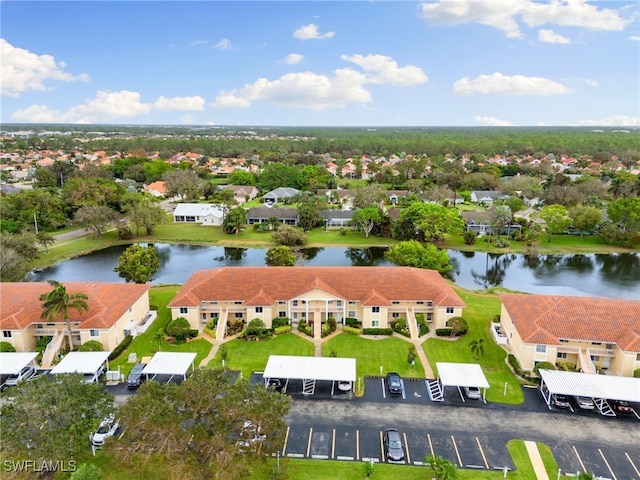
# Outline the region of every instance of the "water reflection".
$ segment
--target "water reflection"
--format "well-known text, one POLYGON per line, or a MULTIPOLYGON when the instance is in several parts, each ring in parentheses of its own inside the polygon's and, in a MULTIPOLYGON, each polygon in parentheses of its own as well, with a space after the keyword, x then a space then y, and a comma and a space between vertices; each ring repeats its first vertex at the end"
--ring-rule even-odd
MULTIPOLYGON (((614 297, 640 299, 640 254, 556 255, 541 255, 533 257, 510 253, 502 254, 448 250, 452 270, 447 276, 460 286, 471 289, 486 288, 501 286, 508 289, 533 293, 614 297)), ((254 266, 265 266, 266 249, 250 249, 230 247, 155 244, 160 260, 160 268, 153 283, 184 283, 196 270, 231 265, 254 266)), ((116 246, 78 258, 66 261, 33 274, 30 280, 87 281, 124 282, 113 270, 119 257, 127 246, 116 246)), ((311 266, 346 266, 391 265, 384 256, 385 248, 329 248, 300 248, 301 264, 311 266)))

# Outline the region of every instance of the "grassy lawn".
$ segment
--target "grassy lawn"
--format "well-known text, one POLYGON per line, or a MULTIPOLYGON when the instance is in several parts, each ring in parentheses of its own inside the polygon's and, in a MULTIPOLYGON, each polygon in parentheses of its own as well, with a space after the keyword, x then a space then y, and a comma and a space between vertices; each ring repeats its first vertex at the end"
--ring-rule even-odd
POLYGON ((407 362, 408 349, 412 344, 397 337, 387 337, 377 340, 365 338, 347 333, 342 333, 322 344, 322 350, 323 356, 330 356, 331 352, 335 351, 338 357, 356 358, 357 377, 380 375, 380 366, 383 366, 383 375, 390 371, 395 371, 403 376, 424 378, 424 370, 420 362, 416 361, 414 367, 407 362))
MULTIPOLYGON (((233 370, 240 370, 244 377, 248 378, 253 371, 263 371, 270 355, 314 356, 314 347, 312 342, 304 339, 292 333, 282 335, 276 336, 266 341, 254 342, 250 342, 238 339, 227 342, 224 344, 227 348, 227 367, 233 370)), ((209 368, 219 368, 222 364, 221 353, 219 349, 216 356, 207 366, 209 368)))
POLYGON ((492 318, 499 313, 501 304, 499 298, 492 294, 475 293, 471 291, 453 287, 468 306, 464 309, 463 316, 468 322, 469 330, 465 336, 454 340, 447 338, 431 338, 423 343, 423 348, 434 371, 437 372, 436 362, 477 363, 481 365, 490 386, 487 392, 487 400, 501 403, 518 404, 523 402, 524 398, 520 383, 511 372, 505 362, 507 353, 494 342, 489 329, 492 318), (470 341, 484 338, 484 354, 476 361, 469 348, 470 341), (506 396, 504 392, 505 382, 507 385, 506 396))
POLYGON ((151 356, 158 351, 171 352, 192 352, 197 353, 194 365, 198 366, 200 361, 207 356, 213 346, 205 339, 196 339, 180 345, 170 345, 163 339, 154 339, 155 332, 163 332, 170 320, 170 312, 166 305, 176 294, 180 286, 172 285, 151 288, 149 293, 151 308, 158 308, 158 317, 149 327, 146 332, 135 337, 127 350, 109 365, 112 370, 120 367, 122 373, 128 374, 134 364, 127 362, 129 353, 136 352, 138 360, 145 356, 151 356))

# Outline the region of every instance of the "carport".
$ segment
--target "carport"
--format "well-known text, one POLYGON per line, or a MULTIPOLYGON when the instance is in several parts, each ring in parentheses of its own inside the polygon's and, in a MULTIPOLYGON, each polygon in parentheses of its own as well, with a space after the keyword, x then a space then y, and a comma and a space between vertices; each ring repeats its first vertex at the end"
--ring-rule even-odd
POLYGON ((167 383, 171 381, 174 376, 181 376, 184 380, 190 367, 192 371, 195 369, 194 362, 197 354, 188 352, 156 352, 144 368, 141 373, 154 380, 157 375, 169 375, 169 379, 167 383))
POLYGON ((285 392, 290 379, 303 381, 303 394, 308 395, 314 394, 317 381, 332 381, 331 395, 334 395, 335 382, 351 382, 351 389, 355 389, 356 373, 356 358, 318 357, 288 356, 270 355, 263 375, 266 388, 270 379, 286 379, 284 390, 285 392))
POLYGON ((2 388, 6 379, 12 375, 18 375, 22 370, 24 368, 31 364, 37 369, 37 365, 35 359, 39 353, 33 352, 0 352, 0 378, 2 383, 0 386, 2 388))
MULTIPOLYGON (((581 396, 592 398, 598 409, 602 415, 611 416, 616 415, 607 400, 613 400, 633 402, 640 402, 640 378, 625 377, 609 375, 592 374, 540 369, 539 373, 542 379, 540 390, 545 401, 549 407, 554 394, 573 396, 581 396)), ((638 412, 633 411, 639 419, 638 412)))
POLYGON ((479 364, 457 363, 436 362, 440 383, 443 389, 448 386, 452 386, 456 387, 464 403, 465 397, 460 389, 466 387, 476 387, 482 390, 482 400, 486 404, 486 389, 489 388, 489 384, 479 364))
POLYGON ((95 383, 102 372, 105 371, 105 363, 108 370, 108 358, 111 352, 105 351, 98 352, 70 352, 49 372, 53 375, 72 373, 80 373, 85 376, 85 380, 91 383, 95 383))

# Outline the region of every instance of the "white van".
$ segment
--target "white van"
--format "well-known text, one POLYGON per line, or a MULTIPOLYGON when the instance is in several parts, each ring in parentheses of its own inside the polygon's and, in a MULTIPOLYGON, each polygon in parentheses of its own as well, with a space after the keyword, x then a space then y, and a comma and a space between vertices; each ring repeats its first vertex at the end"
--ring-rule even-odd
POLYGON ((36 368, 32 365, 28 365, 22 369, 19 373, 9 376, 5 383, 6 386, 16 386, 20 382, 28 380, 36 374, 36 368))

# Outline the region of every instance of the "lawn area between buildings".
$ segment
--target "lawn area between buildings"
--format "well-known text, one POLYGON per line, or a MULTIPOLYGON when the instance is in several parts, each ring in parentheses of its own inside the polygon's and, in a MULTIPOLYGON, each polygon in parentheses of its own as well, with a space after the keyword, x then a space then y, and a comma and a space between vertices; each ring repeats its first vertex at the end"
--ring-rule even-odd
MULTIPOLYGON (((343 480, 362 480, 365 476, 363 462, 282 458, 280 458, 280 466, 289 480, 323 480, 329 478, 339 478, 343 480)), ((103 470, 103 480, 117 480, 124 478, 135 480, 157 479, 158 480, 171 479, 171 468, 163 458, 153 458, 148 462, 135 462, 135 466, 118 464, 110 457, 99 451, 95 458, 88 453, 86 458, 80 459, 80 463, 85 462, 94 463, 103 470)), ((383 464, 376 463, 371 478, 375 480, 390 480, 400 478, 407 480, 423 480, 430 477, 428 467, 421 466, 383 464)), ((508 472, 506 478, 512 480, 536 480, 536 476, 526 450, 523 440, 512 440, 506 444, 517 470, 508 472)), ((494 471, 458 469, 458 480, 498 480, 504 478, 503 471, 494 471)), ((265 480, 276 478, 273 474, 277 467, 277 459, 269 459, 265 464, 259 463, 250 478, 252 480, 265 480)), ((545 444, 537 443, 549 478, 557 478, 557 464, 549 448, 545 444)), ((67 474, 61 473, 55 476, 59 479, 68 478, 67 474)), ((571 477, 560 475, 559 480, 567 480, 571 477)))
MULTIPOLYGON (((498 297, 492 293, 477 293, 457 287, 453 287, 467 306, 463 312, 463 317, 467 320, 469 329, 466 335, 456 338, 429 338, 422 346, 433 369, 437 375, 436 362, 473 363, 479 363, 490 385, 487 391, 487 400, 500 403, 519 404, 524 402, 524 397, 520 383, 506 364, 506 352, 495 343, 490 331, 490 325, 493 318, 500 313, 501 303, 498 297), (476 360, 470 348, 470 343, 481 338, 484 339, 483 347, 484 353, 476 360)), ((489 292, 497 292, 495 289, 489 292)))

